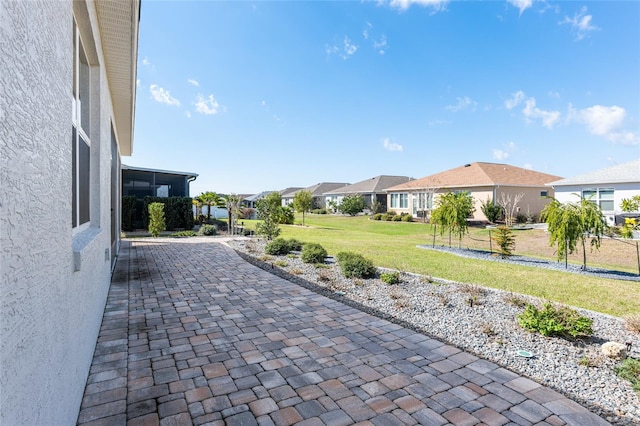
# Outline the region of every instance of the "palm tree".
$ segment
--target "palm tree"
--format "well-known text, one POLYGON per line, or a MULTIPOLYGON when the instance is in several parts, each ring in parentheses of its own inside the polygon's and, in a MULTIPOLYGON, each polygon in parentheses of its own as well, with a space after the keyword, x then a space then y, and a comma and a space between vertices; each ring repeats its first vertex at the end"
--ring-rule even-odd
POLYGON ((207 217, 207 221, 211 220, 210 219, 211 207, 216 207, 220 205, 222 198, 216 193, 211 191, 207 191, 200 194, 196 199, 202 204, 208 206, 207 217))
POLYGON ((229 233, 233 235, 235 230, 237 220, 240 210, 242 207, 242 201, 241 197, 235 194, 231 194, 224 197, 224 201, 228 212, 228 221, 229 233))

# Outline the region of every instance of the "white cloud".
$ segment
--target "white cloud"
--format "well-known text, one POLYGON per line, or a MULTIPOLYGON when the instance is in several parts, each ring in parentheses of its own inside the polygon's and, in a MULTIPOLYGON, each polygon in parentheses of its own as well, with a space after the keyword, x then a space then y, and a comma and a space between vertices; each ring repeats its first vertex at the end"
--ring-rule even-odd
POLYGON ((541 120, 544 127, 551 128, 559 121, 561 114, 559 111, 549 111, 543 110, 537 107, 535 98, 531 97, 526 100, 524 109, 522 110, 523 114, 528 121, 533 121, 537 119, 541 120))
POLYGON ((626 116, 626 112, 623 108, 616 106, 607 107, 599 105, 595 105, 580 111, 579 112, 581 120, 586 124, 590 132, 597 135, 603 136, 610 133, 621 126, 626 116))
POLYGON ((587 13, 587 9, 584 5, 572 18, 566 16, 563 21, 560 22, 560 24, 570 24, 572 33, 574 33, 576 40, 581 40, 587 36, 591 32, 599 28, 591 24, 593 16, 587 13))
POLYGON ((493 159, 500 161, 504 161, 505 160, 509 157, 509 153, 500 149, 493 149, 493 159))
POLYGON ((477 102, 472 100, 468 97, 457 97, 457 104, 453 105, 446 106, 445 109, 453 112, 457 112, 463 110, 469 109, 474 112, 477 106, 477 102))
POLYGON ((510 157, 510 155, 516 151, 517 149, 515 142, 511 141, 502 146, 503 149, 497 149, 497 148, 492 150, 494 159, 499 161, 503 161, 510 157))
POLYGON ((560 111, 548 110, 544 110, 537 107, 535 98, 531 97, 527 97, 523 91, 519 91, 512 94, 511 98, 507 99, 505 102, 505 107, 510 110, 520 105, 524 102, 524 106, 522 112, 528 123, 540 119, 544 127, 551 128, 559 122, 561 115, 560 111))
POLYGON ((346 35, 340 45, 326 46, 326 51, 327 55, 335 54, 344 59, 349 59, 352 55, 356 53, 358 46, 352 43, 350 39, 346 35))
POLYGON ((201 95, 197 95, 197 100, 195 104, 197 112, 207 115, 212 115, 218 113, 220 107, 218 103, 214 98, 212 94, 205 98, 201 95))
POLYGON ((618 106, 608 106, 596 105, 580 110, 575 110, 570 104, 569 109, 569 121, 573 120, 585 125, 592 134, 605 137, 610 141, 614 143, 629 145, 636 145, 640 144, 640 135, 633 132, 622 129, 626 115, 626 110, 618 106))
POLYGON ((169 91, 153 83, 150 87, 150 91, 154 100, 161 103, 173 106, 180 106, 181 104, 179 100, 171 96, 169 91))
POLYGON ((441 11, 445 9, 447 4, 449 0, 390 0, 390 6, 404 11, 408 9, 412 5, 417 5, 422 6, 429 7, 433 8, 435 12, 441 11))
POLYGON ((519 91, 512 94, 511 98, 506 100, 505 103, 505 107, 510 110, 517 106, 525 99, 525 95, 523 91, 519 91))
POLYGON ((365 40, 369 38, 369 31, 373 26, 371 23, 367 22, 366 25, 365 29, 363 31, 362 35, 365 40))
POLYGON ((383 145, 386 150, 391 151, 397 151, 402 152, 403 150, 403 146, 399 144, 391 142, 389 138, 385 138, 384 140, 383 138, 383 145))
POLYGON ((518 8, 520 12, 520 15, 527 9, 533 6, 533 0, 507 0, 508 3, 518 8))
POLYGON ((191 118, 191 113, 190 111, 186 111, 185 114, 185 115, 187 118, 191 118))
POLYGON ((142 60, 142 65, 146 66, 150 66, 151 64, 151 63, 147 57, 144 57, 142 60))
POLYGON ((197 80, 193 79, 187 79, 188 83, 194 86, 199 86, 199 82, 197 80))
POLYGON ((388 46, 386 37, 387 36, 383 35, 376 41, 374 41, 373 45, 374 49, 378 51, 379 54, 384 55, 386 51, 387 46, 388 46))

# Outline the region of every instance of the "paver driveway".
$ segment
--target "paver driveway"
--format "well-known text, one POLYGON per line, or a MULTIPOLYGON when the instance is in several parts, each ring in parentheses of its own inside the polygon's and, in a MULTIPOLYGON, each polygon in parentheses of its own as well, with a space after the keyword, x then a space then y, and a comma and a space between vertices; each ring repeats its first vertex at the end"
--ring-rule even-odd
POLYGON ((461 350, 313 292, 248 264, 217 239, 192 239, 145 239, 123 242, 112 283, 78 421, 81 425, 291 425, 412 425, 541 424, 600 425, 609 423, 551 389, 461 350))

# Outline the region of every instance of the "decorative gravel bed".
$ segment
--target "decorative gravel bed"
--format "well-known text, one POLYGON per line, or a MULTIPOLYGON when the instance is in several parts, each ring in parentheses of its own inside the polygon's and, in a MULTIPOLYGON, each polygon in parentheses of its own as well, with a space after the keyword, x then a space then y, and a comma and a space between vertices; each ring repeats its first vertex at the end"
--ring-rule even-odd
POLYGON ((543 301, 533 297, 401 272, 401 284, 389 285, 378 279, 348 279, 343 276, 333 258, 327 258, 325 268, 303 263, 298 256, 264 256, 265 241, 256 239, 240 239, 227 242, 245 259, 284 278, 373 314, 401 324, 461 348, 555 389, 588 407, 613 424, 626 425, 640 425, 640 396, 633 391, 629 382, 618 378, 612 368, 621 362, 602 356, 599 347, 607 341, 632 342, 631 357, 640 357, 640 336, 626 330, 622 319, 591 311, 577 309, 581 314, 593 319, 594 334, 590 339, 570 341, 527 332, 520 327, 515 317, 524 310, 525 303, 542 305, 543 301), (529 358, 518 355, 519 350, 530 352, 533 356, 529 358))

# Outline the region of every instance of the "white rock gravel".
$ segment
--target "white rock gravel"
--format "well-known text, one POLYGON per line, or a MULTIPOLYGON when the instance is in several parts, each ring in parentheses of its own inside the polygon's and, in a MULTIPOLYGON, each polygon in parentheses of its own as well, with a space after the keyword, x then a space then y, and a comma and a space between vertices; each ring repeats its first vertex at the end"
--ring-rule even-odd
POLYGON ((588 407, 613 424, 626 425, 640 425, 640 397, 632 389, 630 383, 618 377, 612 369, 621 362, 603 356, 599 348, 607 341, 625 342, 632 341, 631 357, 640 357, 640 336, 626 330, 622 319, 591 311, 577 309, 581 314, 593 319, 594 334, 591 339, 573 341, 547 337, 525 331, 519 326, 516 317, 525 308, 513 302, 543 304, 542 300, 528 296, 401 272, 401 283, 396 285, 385 284, 379 279, 356 280, 344 278, 333 258, 327 258, 327 268, 320 268, 302 262, 298 256, 264 256, 265 241, 256 239, 238 239, 227 242, 232 248, 275 272, 303 285, 319 286, 318 290, 332 297, 359 304, 362 309, 391 320, 399 320, 419 331, 452 344, 557 390, 588 407), (519 356, 518 350, 526 350, 534 355, 530 358, 519 356))

